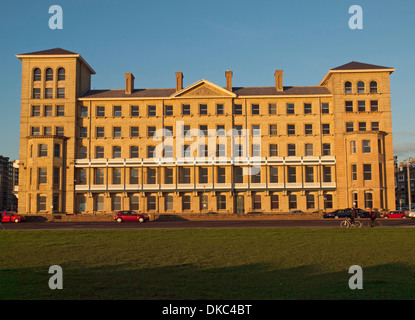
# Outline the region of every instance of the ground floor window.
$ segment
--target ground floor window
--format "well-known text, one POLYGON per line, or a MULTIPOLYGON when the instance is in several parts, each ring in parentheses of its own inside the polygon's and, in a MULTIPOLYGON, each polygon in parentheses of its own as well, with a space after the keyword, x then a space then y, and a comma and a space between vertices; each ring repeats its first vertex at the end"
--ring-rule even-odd
POLYGON ((104 197, 101 195, 97 195, 95 198, 95 211, 104 211, 104 197))
POLYGON ((173 210, 173 196, 171 195, 167 195, 165 198, 165 209, 166 211, 170 211, 173 210))
POLYGON ((365 192, 365 208, 373 208, 373 194, 370 192, 365 192))
POLYGON ((208 208, 208 197, 207 195, 203 195, 201 196, 200 197, 200 210, 207 210, 208 208))
POLYGON ((139 210, 139 196, 137 195, 131 195, 130 198, 130 210, 139 210))
POLYGON ((119 196, 113 196, 112 199, 112 210, 114 211, 121 210, 121 197, 119 196))
POLYGON ((218 210, 225 210, 226 208, 226 195, 219 195, 217 198, 217 206, 218 210))
POLYGON ((37 211, 46 211, 46 205, 47 199, 45 195, 38 195, 37 200, 37 211))
POLYGON ((190 210, 191 208, 191 196, 189 195, 183 195, 182 200, 182 209, 185 210, 190 210))
POLYGON ((277 194, 272 194, 271 197, 271 209, 279 209, 279 195, 277 194))
POLYGON ((253 206, 254 210, 260 210, 261 208, 261 195, 255 194, 253 198, 253 206))
POLYGON ((306 201, 307 199, 307 209, 314 209, 315 207, 315 199, 314 194, 308 193, 307 196, 306 201))
POLYGON ((78 210, 79 212, 86 211, 86 197, 84 195, 80 195, 78 198, 78 210))
POLYGON ((331 194, 326 194, 324 198, 325 204, 325 209, 332 209, 333 207, 333 195, 331 194))
POLYGON ((156 196, 148 196, 147 199, 147 209, 150 210, 156 210, 156 196))
POLYGON ((297 195, 295 194, 289 194, 289 209, 296 209, 297 207, 297 195))

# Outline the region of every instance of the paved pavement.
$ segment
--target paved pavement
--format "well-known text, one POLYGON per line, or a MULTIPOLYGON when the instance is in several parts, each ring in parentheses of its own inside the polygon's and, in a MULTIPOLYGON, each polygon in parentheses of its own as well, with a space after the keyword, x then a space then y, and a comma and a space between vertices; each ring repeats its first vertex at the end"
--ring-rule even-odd
MULTIPOLYGON (((325 219, 323 220, 248 220, 196 221, 154 221, 142 223, 134 222, 125 222, 121 223, 105 221, 89 222, 34 222, 12 223, 6 223, 0 224, 0 231, 5 230, 61 230, 114 229, 149 229, 192 228, 268 228, 285 227, 308 228, 338 228, 342 219, 325 219)), ((382 222, 382 227, 415 227, 415 220, 404 219, 391 219, 387 220, 381 219, 377 219, 382 222)), ((360 219, 363 224, 363 228, 368 227, 366 219, 360 219)))

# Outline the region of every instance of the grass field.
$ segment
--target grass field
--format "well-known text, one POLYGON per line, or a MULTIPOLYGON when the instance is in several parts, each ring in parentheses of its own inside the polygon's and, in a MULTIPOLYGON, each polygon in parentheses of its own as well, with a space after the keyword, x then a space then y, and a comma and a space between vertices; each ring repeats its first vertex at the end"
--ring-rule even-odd
POLYGON ((0 299, 216 299, 415 299, 415 229, 405 228, 344 229, 310 229, 278 228, 248 229, 181 229, 149 230, 31 231, 0 231, 0 299), (347 272, 352 264, 363 267, 363 290, 351 290, 347 284, 351 275, 347 272), (48 272, 50 265, 60 265, 63 270, 63 290, 49 290, 48 281, 51 276, 48 272))

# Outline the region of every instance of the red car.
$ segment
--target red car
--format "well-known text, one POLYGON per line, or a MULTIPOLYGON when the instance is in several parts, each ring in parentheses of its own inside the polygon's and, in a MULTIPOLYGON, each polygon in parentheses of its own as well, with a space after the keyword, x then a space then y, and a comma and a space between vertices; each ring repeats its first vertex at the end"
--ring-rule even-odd
POLYGON ((149 221, 149 217, 148 215, 136 213, 132 211, 118 211, 114 217, 114 221, 115 220, 120 223, 126 221, 137 221, 141 223, 147 221, 149 221))
POLYGON ((24 216, 20 216, 10 211, 1 211, 0 214, 1 218, 1 222, 16 222, 14 223, 22 222, 26 219, 25 218, 24 216))
POLYGON ((397 210, 399 211, 392 211, 388 213, 381 215, 381 218, 388 219, 388 218, 392 218, 405 219, 406 217, 406 212, 402 210, 397 210))

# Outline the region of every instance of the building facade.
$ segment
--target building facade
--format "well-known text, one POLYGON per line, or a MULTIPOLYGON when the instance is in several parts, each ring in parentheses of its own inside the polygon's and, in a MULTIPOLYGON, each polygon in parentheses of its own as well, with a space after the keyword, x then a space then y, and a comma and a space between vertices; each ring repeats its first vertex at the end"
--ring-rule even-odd
POLYGON ((408 210, 410 205, 413 209, 415 206, 415 159, 411 158, 404 162, 396 163, 395 170, 396 199, 396 205, 397 209, 403 209, 408 210), (408 182, 408 173, 410 177, 409 184, 408 182))
POLYGON ((0 156, 0 210, 8 210, 17 211, 17 199, 14 190, 17 185, 18 181, 18 169, 16 166, 16 161, 10 161, 8 157, 0 156))
POLYGON ((125 73, 125 89, 91 90, 91 76, 96 73, 79 54, 59 49, 16 55, 22 62, 22 101, 21 108, 19 213, 56 213, 95 213, 129 210, 151 213, 201 213, 210 211, 227 213, 272 212, 331 210, 353 206, 395 209, 390 89, 389 78, 394 69, 354 62, 329 70, 318 86, 283 86, 283 70, 276 70, 270 87, 234 87, 232 71, 225 71, 224 87, 203 79, 184 87, 182 72, 175 72, 175 88, 161 89, 135 89, 133 74, 125 73))

